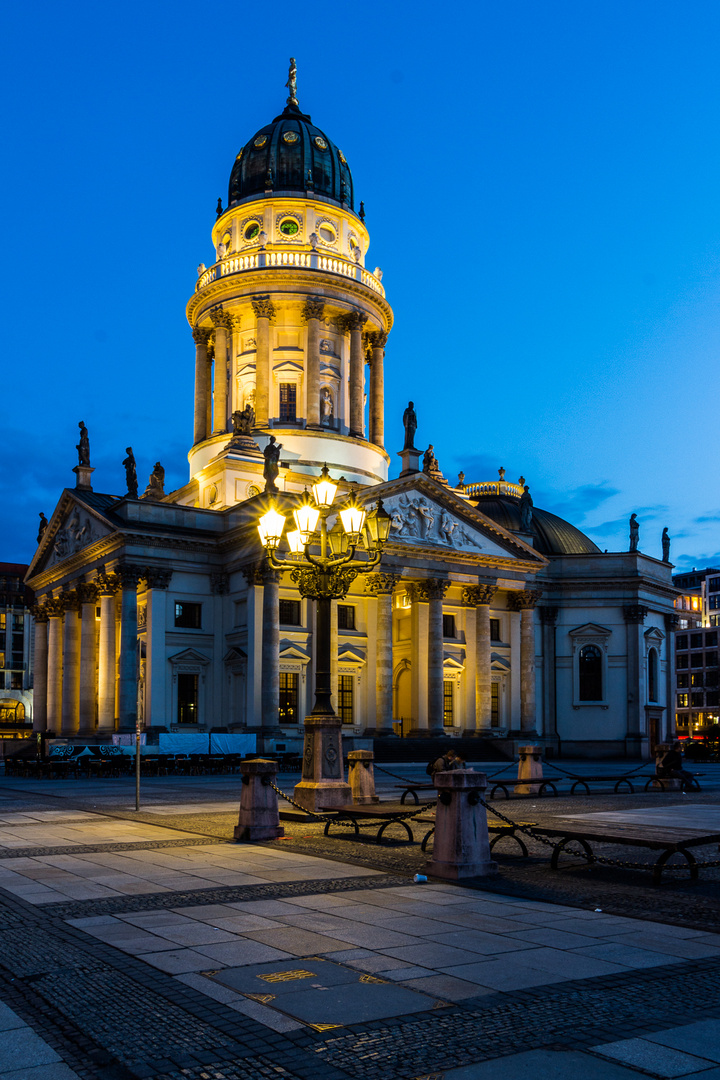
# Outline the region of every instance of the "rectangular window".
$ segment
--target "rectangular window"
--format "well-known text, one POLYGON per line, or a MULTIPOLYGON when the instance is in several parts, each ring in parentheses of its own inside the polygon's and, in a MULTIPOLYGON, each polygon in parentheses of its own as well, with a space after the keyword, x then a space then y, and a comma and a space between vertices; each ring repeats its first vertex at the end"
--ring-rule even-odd
POLYGON ((492 682, 491 685, 491 727, 496 728, 500 726, 499 709, 499 683, 492 682))
POLYGON ((709 609, 715 610, 720 609, 720 594, 709 595, 708 604, 709 609))
POLYGON ((443 614, 443 638, 456 638, 455 625, 455 616, 451 614, 443 614))
POLYGON ((180 602, 175 602, 175 627, 199 629, 201 626, 201 611, 202 605, 198 603, 180 602))
POLYGON ((690 694, 691 700, 691 707, 696 708, 702 708, 704 704, 704 694, 701 692, 695 692, 690 694))
POLYGON ((720 592, 720 577, 717 577, 709 579, 709 592, 720 592))
POLYGON ((279 620, 281 625, 290 626, 297 626, 301 625, 300 610, 300 600, 294 600, 280 599, 279 604, 279 620))
POLYGON ((711 616, 710 619, 710 625, 715 626, 719 626, 720 624, 720 616, 711 616))
POLYGON ((198 724, 198 692, 199 678, 198 674, 184 673, 178 673, 178 724, 198 724))
POLYGON ((24 637, 22 633, 18 634, 13 632, 12 639, 12 648, 14 652, 18 652, 21 656, 23 652, 24 642, 24 637))
MULTIPOLYGON (((702 687, 704 684, 703 673, 692 673, 690 681, 690 685, 693 687, 702 687)), ((687 679, 687 675, 685 678, 687 679)))
POLYGON ((703 647, 703 633, 694 633, 690 635, 690 649, 696 649, 703 647))
POLYGON ((691 661, 690 666, 693 668, 699 667, 703 667, 703 653, 692 653, 691 656, 691 661))
POLYGON ((717 639, 717 631, 706 631, 705 638, 705 648, 715 648, 718 642, 717 639))
POLYGON ((688 693, 679 693, 677 696, 677 707, 682 708, 688 708, 688 693))
POLYGON ((343 630, 356 630, 355 619, 355 607, 350 605, 339 605, 337 609, 338 625, 338 629, 343 630))
POLYGON ((443 686, 443 727, 453 727, 454 720, 453 709, 453 681, 444 681, 443 686))
POLYGON ((718 651, 710 651, 705 653, 705 667, 718 667, 718 651))
POLYGON ((279 672, 279 724, 296 724, 298 720, 298 691, 299 677, 297 673, 291 672, 279 672))
POLYGON ((339 715, 343 724, 353 724, 353 712, 354 676, 350 675, 339 675, 338 695, 339 715))
POLYGON ((688 667, 688 654, 678 654, 676 658, 676 667, 679 669, 683 669, 688 667))
POLYGON ((24 628, 24 616, 21 614, 13 614, 13 630, 22 632, 24 628))
POLYGON ((0 632, 5 631, 6 629, 6 614, 2 613, 0 616, 0 632))
POLYGON ((496 619, 490 618, 490 635, 491 641, 501 641, 500 630, 500 619, 496 619))
POLYGON ((718 670, 717 669, 710 671, 706 671, 705 676, 705 687, 714 687, 718 686, 718 670))
POLYGON ((706 703, 708 707, 717 707, 720 703, 720 695, 718 691, 709 691, 706 696, 706 703))
POLYGON ((10 689, 17 690, 22 690, 23 677, 21 672, 12 672, 11 675, 10 685, 10 689))
POLYGON ((280 417, 281 421, 295 422, 296 418, 296 402, 297 388, 295 383, 281 383, 279 387, 280 417))
POLYGON ((681 689, 688 687, 688 674, 678 674, 677 677, 677 687, 681 689))
POLYGON ((688 647, 688 634, 682 634, 676 636, 676 650, 686 650, 688 647))

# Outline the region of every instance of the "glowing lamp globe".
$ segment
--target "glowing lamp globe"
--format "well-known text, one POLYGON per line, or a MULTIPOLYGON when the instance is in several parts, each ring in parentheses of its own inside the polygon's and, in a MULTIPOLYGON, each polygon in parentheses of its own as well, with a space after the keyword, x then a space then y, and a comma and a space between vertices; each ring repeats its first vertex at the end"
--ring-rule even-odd
POLYGON ((298 530, 294 530, 287 533, 286 539, 287 539, 291 554, 302 554, 306 542, 303 538, 303 534, 298 530))
POLYGON ((259 519, 258 530, 261 542, 263 546, 269 549, 273 549, 277 547, 281 538, 285 525, 285 517, 276 509, 274 505, 271 505, 270 509, 259 519))
POLYGON ((316 504, 319 508, 324 509, 331 507, 337 490, 337 484, 332 481, 326 464, 324 464, 321 472, 321 476, 319 481, 313 485, 313 491, 316 504))
POLYGON ((316 530, 320 512, 318 508, 312 504, 306 488, 301 505, 293 511, 293 514, 298 532, 303 538, 303 546, 309 542, 310 535, 316 530))
POLYGON ((365 524, 366 514, 365 509, 358 505, 354 494, 339 513, 339 514, 350 544, 357 544, 365 524))
POLYGON ((388 539, 390 533, 391 521, 391 517, 384 509, 382 500, 378 500, 376 508, 367 516, 365 528, 369 547, 377 548, 382 546, 388 539))

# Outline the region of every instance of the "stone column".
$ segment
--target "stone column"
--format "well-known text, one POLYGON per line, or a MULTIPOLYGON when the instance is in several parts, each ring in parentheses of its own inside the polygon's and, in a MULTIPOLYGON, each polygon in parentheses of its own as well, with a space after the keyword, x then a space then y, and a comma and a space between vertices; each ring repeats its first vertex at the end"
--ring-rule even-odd
POLYGON ((246 725, 250 732, 259 728, 262 722, 262 665, 257 663, 257 658, 262 656, 262 605, 264 593, 263 586, 263 562, 259 561, 243 566, 241 570, 247 582, 247 655, 256 659, 249 663, 247 672, 246 725))
POLYGON ((79 726, 80 664, 80 602, 76 591, 69 591, 63 595, 65 610, 63 634, 63 670, 62 693, 62 736, 78 734, 79 726))
POLYGON ((476 678, 475 689, 476 711, 476 731, 490 731, 492 724, 491 667, 490 605, 495 593, 494 587, 487 585, 469 586, 463 590, 463 602, 476 608, 476 678))
POLYGON ((556 656, 556 626, 559 610, 557 606, 542 605, 538 608, 542 629, 542 654, 543 658, 542 701, 543 737, 557 744, 556 656))
POLYGON ((120 580, 115 573, 103 573, 98 576, 97 583, 100 596, 100 623, 98 681, 98 732, 107 733, 115 730, 116 667, 116 628, 115 597, 120 587, 120 580))
POLYGON ((279 588, 280 572, 266 566, 263 573, 264 590, 263 595, 262 664, 262 727, 276 732, 279 725, 279 588))
POLYGON ((392 727, 393 715, 393 651, 392 628, 392 609, 393 591, 399 579, 398 575, 390 573, 374 573, 366 577, 366 588, 377 598, 376 638, 375 642, 376 652, 375 682, 376 690, 376 721, 374 730, 365 731, 366 735, 382 736, 395 734, 392 727))
POLYGON ((255 409, 256 415, 255 424, 256 428, 267 428, 270 414, 271 372, 270 333, 270 323, 275 314, 275 309, 269 295, 255 297, 252 301, 253 309, 257 320, 256 343, 256 394, 255 409))
POLYGON ((534 608, 537 601, 542 594, 542 590, 526 590, 518 592, 511 592, 508 597, 509 609, 521 612, 521 639, 520 654, 521 676, 521 706, 520 729, 523 733, 530 732, 535 733, 537 728, 536 707, 535 635, 534 624, 534 608))
POLYGON ((645 758, 649 756, 649 744, 644 706, 646 698, 644 692, 644 680, 641 675, 644 664, 642 641, 644 620, 650 610, 641 604, 624 605, 623 613, 626 624, 627 650, 627 719, 626 754, 632 757, 639 756, 645 758))
POLYGON ((364 438, 364 354, 362 336, 363 328, 368 317, 366 313, 359 311, 354 311, 345 316, 345 327, 350 336, 350 359, 349 382, 350 405, 349 432, 350 436, 364 438))
POLYGON ((208 434, 207 422, 208 384, 208 343, 210 335, 210 329, 197 326, 193 330, 193 337, 196 347, 194 415, 194 444, 204 440, 208 434))
POLYGON ((172 578, 172 569, 148 568, 145 574, 147 583, 146 614, 146 666, 145 689, 145 726, 169 726, 170 719, 166 701, 166 669, 167 665, 165 657, 166 609, 167 605, 166 591, 172 578))
POLYGON ((442 737, 444 733, 443 719, 444 715, 443 615, 442 602, 449 585, 447 580, 436 578, 429 578, 423 583, 429 603, 428 628, 428 710, 429 732, 431 736, 442 737))
POLYGON ((95 583, 79 583, 77 590, 81 606, 80 663, 79 720, 79 734, 86 736, 93 736, 95 732, 97 707, 96 609, 99 588, 95 583))
POLYGON ((679 625, 680 617, 676 612, 664 614, 664 622, 667 635, 666 642, 666 707, 664 725, 664 729, 661 733, 662 741, 673 741, 676 737, 675 712, 676 708, 675 689, 675 635, 679 625))
POLYGON ((324 315, 324 301, 319 297, 308 297, 303 310, 303 317, 308 323, 306 364, 307 390, 306 423, 307 427, 320 427, 320 354, 319 350, 321 326, 324 315))
POLYGON ((426 736, 428 732, 428 612, 427 597, 422 582, 414 580, 408 583, 407 590, 411 603, 411 696, 412 726, 409 733, 413 736, 426 736))
POLYGON ((388 335, 383 331, 375 331, 369 335, 372 351, 370 366, 370 398, 369 421, 369 438, 370 442, 384 449, 384 353, 388 335))
POLYGON ((62 621, 64 610, 63 601, 59 598, 50 598, 44 604, 48 617, 47 711, 47 730, 59 736, 61 729, 62 703, 62 621))
POLYGON ((47 728, 48 704, 48 626, 49 616, 45 605, 38 604, 33 607, 33 614, 35 626, 34 647, 33 692, 33 732, 45 732, 47 728))
POLYGON ((122 589, 121 600, 120 652, 119 665, 118 706, 118 730, 122 732, 132 732, 136 731, 137 715, 138 669, 137 646, 137 586, 143 571, 138 567, 122 563, 117 569, 122 589))
POLYGON ((223 311, 222 306, 220 304, 209 313, 215 328, 214 332, 215 338, 214 403, 214 413, 213 434, 227 432, 227 406, 228 394, 227 353, 228 331, 231 326, 229 313, 223 311))
POLYGON ((228 339, 229 355, 229 395, 228 412, 230 416, 242 407, 242 403, 238 399, 237 369, 238 365, 237 360, 239 349, 239 333, 241 325, 241 318, 236 315, 228 314, 228 324, 230 331, 228 339))

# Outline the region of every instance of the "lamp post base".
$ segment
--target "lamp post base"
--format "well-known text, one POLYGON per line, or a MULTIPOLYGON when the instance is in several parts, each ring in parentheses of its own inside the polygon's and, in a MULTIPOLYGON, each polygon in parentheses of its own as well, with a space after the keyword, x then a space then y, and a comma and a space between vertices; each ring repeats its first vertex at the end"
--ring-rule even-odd
POLYGON ((337 716, 329 714, 309 714, 304 721, 305 728, 302 779, 294 788, 294 799, 306 809, 313 811, 345 805, 352 802, 351 788, 344 778, 341 738, 342 723, 337 716))

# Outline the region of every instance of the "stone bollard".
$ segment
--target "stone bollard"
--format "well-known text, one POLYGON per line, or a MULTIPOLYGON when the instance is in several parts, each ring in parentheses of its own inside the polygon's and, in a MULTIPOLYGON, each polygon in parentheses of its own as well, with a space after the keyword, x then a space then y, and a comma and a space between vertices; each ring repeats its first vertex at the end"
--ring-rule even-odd
POLYGON ((540 788, 540 783, 528 783, 528 781, 543 781, 542 747, 535 745, 525 745, 518 748, 519 757, 518 770, 518 783, 514 788, 514 792, 520 794, 537 794, 540 788))
POLYGON ((454 880, 467 877, 496 875, 498 865, 491 859, 485 807, 479 801, 484 795, 487 785, 487 775, 468 769, 434 773, 433 780, 438 796, 432 860, 427 863, 427 871, 434 876, 454 880))
POLYGON ((277 776, 278 766, 276 761, 259 758, 241 761, 240 767, 242 778, 241 798, 238 823, 234 831, 235 840, 249 842, 272 839, 284 836, 284 829, 279 823, 277 795, 269 783, 277 776))
MULTIPOLYGON (((662 784, 657 781, 653 781, 652 788, 656 790, 675 791, 682 791, 682 781, 678 778, 669 778, 663 780, 662 784)), ((658 743, 655 748, 655 772, 657 772, 665 755, 672 749, 672 743, 658 743)))
POLYGON ((348 751, 349 778, 348 777, 352 793, 352 803, 359 804, 379 803, 379 797, 375 793, 373 760, 374 762, 374 752, 366 750, 348 751))

